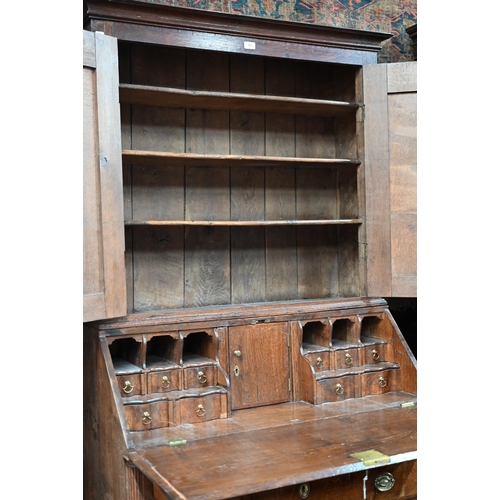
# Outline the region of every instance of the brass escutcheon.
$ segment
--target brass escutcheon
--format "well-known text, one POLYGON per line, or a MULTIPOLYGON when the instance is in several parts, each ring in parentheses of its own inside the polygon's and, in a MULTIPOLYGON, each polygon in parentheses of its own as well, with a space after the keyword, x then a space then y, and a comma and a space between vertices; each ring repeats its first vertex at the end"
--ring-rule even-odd
POLYGON ((387 381, 384 377, 380 376, 378 380, 378 385, 382 388, 386 387, 387 385, 387 381))
POLYGON ((376 489, 381 492, 388 491, 394 486, 395 482, 395 480, 392 474, 388 472, 386 472, 379 474, 375 479, 374 484, 376 489))
POLYGON ((300 498, 306 498, 309 496, 310 492, 310 487, 309 483, 302 483, 304 484, 300 485, 298 493, 300 498))
POLYGON ((374 349, 372 352, 372 356, 375 361, 378 361, 380 358, 377 350, 374 349))
POLYGON ((205 383, 207 380, 206 374, 202 371, 199 371, 197 375, 200 383, 205 383))
POLYGON ((235 366, 233 371, 234 371, 235 376, 238 377, 240 373, 239 367, 237 366, 235 366))
POLYGON ((202 417, 206 414, 206 412, 202 404, 199 404, 196 410, 196 412, 197 416, 202 417))
POLYGON ((143 424, 147 425, 151 423, 152 419, 149 413, 144 411, 142 420, 143 424))
POLYGON ((170 386, 170 382, 167 376, 166 375, 162 377, 161 387, 162 386, 164 388, 169 388, 170 386))
POLYGON ((323 366, 323 361, 321 357, 318 357, 316 363, 317 367, 320 368, 323 366))
POLYGON ((134 387, 131 383, 130 381, 126 381, 125 384, 125 385, 122 389, 126 394, 130 394, 133 391, 134 387))
POLYGON ((345 357, 345 361, 347 365, 351 365, 353 361, 352 356, 348 353, 346 353, 345 357))
POLYGON ((344 392, 344 390, 341 384, 340 383, 336 385, 336 387, 335 391, 338 395, 342 395, 344 392))

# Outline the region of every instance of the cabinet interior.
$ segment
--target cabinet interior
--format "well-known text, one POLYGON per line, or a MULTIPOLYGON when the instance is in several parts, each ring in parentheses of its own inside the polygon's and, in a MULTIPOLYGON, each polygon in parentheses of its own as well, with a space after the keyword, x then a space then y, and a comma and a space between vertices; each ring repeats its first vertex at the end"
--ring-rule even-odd
POLYGON ((125 214, 128 309, 132 313, 164 309, 300 299, 362 296, 359 247, 362 229, 363 209, 360 193, 362 146, 359 131, 358 67, 175 48, 147 44, 119 42, 119 60, 125 214))

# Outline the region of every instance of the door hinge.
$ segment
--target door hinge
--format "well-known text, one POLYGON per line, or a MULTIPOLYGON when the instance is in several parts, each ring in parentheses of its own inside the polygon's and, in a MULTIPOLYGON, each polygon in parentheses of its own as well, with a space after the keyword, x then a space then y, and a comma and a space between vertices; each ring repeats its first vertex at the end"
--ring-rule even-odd
POLYGON ((290 376, 288 379, 288 386, 289 392, 292 392, 292 384, 290 376))

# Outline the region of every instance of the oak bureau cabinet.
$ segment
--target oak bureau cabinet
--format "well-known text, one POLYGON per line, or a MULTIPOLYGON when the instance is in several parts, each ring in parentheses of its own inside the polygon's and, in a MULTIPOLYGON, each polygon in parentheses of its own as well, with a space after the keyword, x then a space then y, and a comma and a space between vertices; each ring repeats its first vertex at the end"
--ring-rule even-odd
POLYGON ((100 294, 86 301, 84 332, 84 498, 113 500, 332 499, 416 499, 416 362, 382 297, 390 297, 392 283, 387 86, 388 66, 376 64, 379 47, 391 35, 258 19, 136 1, 89 0, 84 11, 84 85, 86 182, 93 190, 85 199, 85 231, 93 238, 83 276, 100 294), (112 227, 114 257, 107 254, 106 232, 112 227), (113 273, 106 275, 106 258, 113 262, 113 273), (107 297, 115 307, 105 307, 107 297))

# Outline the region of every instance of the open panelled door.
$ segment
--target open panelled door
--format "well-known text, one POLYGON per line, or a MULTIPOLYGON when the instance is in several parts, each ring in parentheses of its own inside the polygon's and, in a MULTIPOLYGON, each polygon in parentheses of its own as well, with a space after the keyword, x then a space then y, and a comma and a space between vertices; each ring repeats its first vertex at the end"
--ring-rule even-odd
POLYGON ((376 64, 363 67, 363 78, 365 114, 366 231, 367 296, 378 297, 417 297, 417 180, 417 149, 416 144, 417 122, 417 62, 376 64))
POLYGON ((83 31, 83 195, 84 199, 83 216, 83 322, 122 316, 126 314, 125 265, 124 259, 123 206, 121 145, 118 88, 118 72, 117 39, 103 34, 83 31))

